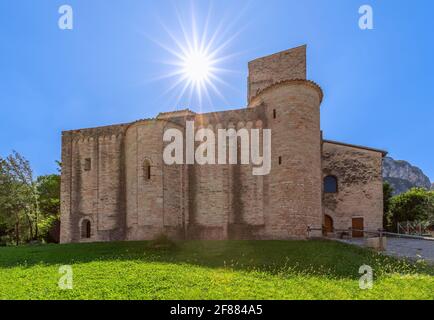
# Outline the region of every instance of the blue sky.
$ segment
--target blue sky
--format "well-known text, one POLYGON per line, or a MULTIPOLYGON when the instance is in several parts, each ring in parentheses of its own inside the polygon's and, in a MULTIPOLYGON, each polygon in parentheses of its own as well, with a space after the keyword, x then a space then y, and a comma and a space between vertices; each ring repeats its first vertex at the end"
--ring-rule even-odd
POLYGON ((325 138, 386 149, 394 158, 407 160, 421 168, 433 181, 434 64, 433 60, 434 2, 430 0, 405 2, 389 0, 376 1, 354 0, 293 0, 209 1, 77 0, 47 1, 1 0, 0 5, 0 155, 4 156, 14 149, 25 155, 32 163, 38 175, 56 172, 55 160, 60 159, 60 132, 65 130, 127 122, 156 116, 160 112, 188 107, 195 111, 210 111, 244 107, 246 103, 247 62, 255 58, 304 44, 308 44, 308 78, 318 83, 325 92, 321 123, 325 138), (166 62, 174 58, 161 44, 176 50, 174 42, 165 29, 169 30, 179 41, 183 39, 178 16, 189 31, 195 16, 197 30, 201 34, 208 19, 209 35, 218 29, 216 42, 221 44, 235 36, 218 54, 227 58, 218 66, 228 70, 218 74, 225 83, 215 83, 223 98, 211 90, 209 100, 185 95, 178 100, 182 85, 168 91, 177 78, 157 79, 174 70, 166 62), (74 16, 74 30, 58 29, 58 8, 63 4, 72 5, 74 16), (370 3, 374 13, 374 30, 359 30, 359 6, 370 3))

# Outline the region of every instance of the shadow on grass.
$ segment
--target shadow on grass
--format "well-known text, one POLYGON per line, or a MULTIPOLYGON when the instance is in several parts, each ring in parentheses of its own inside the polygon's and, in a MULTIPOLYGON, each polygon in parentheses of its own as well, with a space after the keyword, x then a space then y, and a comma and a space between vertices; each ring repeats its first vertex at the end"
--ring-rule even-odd
POLYGON ((377 276, 390 273, 400 273, 405 274, 414 273, 434 275, 434 268, 426 265, 412 263, 385 256, 357 247, 346 244, 324 240, 311 240, 309 241, 188 241, 176 242, 173 247, 163 248, 157 248, 150 242, 123 242, 53 245, 48 245, 13 247, 0 248, 0 268, 27 267, 40 264, 49 265, 73 264, 100 261, 135 261, 184 264, 214 268, 225 268, 244 271, 256 271, 287 276, 298 274, 322 276, 329 278, 360 279, 359 267, 363 265, 370 265, 377 276))

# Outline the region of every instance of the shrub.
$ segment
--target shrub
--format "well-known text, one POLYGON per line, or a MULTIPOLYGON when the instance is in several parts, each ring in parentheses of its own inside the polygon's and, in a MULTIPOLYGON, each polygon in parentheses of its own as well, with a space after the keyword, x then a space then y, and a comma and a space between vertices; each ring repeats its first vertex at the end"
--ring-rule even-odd
POLYGON ((52 238, 50 231, 55 227, 59 220, 60 219, 56 216, 49 216, 38 222, 39 234, 39 238, 38 240, 48 243, 55 242, 52 238))
POLYGON ((175 247, 175 243, 165 234, 163 233, 159 233, 150 243, 150 247, 156 249, 169 249, 175 247))
POLYGON ((0 236, 0 247, 4 247, 11 243, 12 241, 8 235, 3 235, 5 236, 0 236))

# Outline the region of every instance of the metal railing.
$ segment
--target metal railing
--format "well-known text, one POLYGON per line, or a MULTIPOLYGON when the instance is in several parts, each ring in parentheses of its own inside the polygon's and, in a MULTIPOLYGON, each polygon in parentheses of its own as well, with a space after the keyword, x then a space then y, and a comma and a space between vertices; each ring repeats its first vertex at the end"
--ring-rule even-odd
POLYGON ((428 221, 407 221, 403 222, 397 222, 397 233, 401 234, 414 235, 421 236, 425 236, 430 233, 429 227, 433 224, 432 223, 428 221))
MULTIPOLYGON (((406 238, 410 239, 421 240, 434 241, 434 237, 418 236, 398 233, 388 232, 382 229, 379 229, 375 231, 373 230, 357 229, 353 228, 350 228, 346 229, 333 229, 332 233, 336 234, 339 233, 346 234, 352 237, 352 235, 353 231, 358 232, 360 232, 364 234, 370 234, 375 235, 381 238, 384 236, 387 236, 401 238, 406 238)), ((307 229, 307 234, 309 238, 310 236, 310 232, 313 231, 321 231, 323 235, 324 234, 326 233, 326 228, 310 227, 310 225, 307 229)))

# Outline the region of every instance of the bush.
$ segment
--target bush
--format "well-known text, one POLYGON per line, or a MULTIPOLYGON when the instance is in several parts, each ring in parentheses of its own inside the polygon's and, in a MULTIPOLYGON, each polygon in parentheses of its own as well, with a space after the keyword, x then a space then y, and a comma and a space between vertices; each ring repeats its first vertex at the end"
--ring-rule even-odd
POLYGON ((0 247, 4 247, 11 243, 12 241, 8 235, 3 235, 5 236, 0 236, 0 247))
POLYGON ((56 216, 49 216, 44 219, 40 221, 39 221, 38 225, 39 231, 39 238, 38 240, 48 243, 56 242, 53 238, 50 232, 55 227, 59 220, 60 219, 56 216))
POLYGON ((150 243, 150 247, 156 249, 169 249, 175 247, 175 243, 165 234, 163 233, 161 233, 155 237, 150 243))

